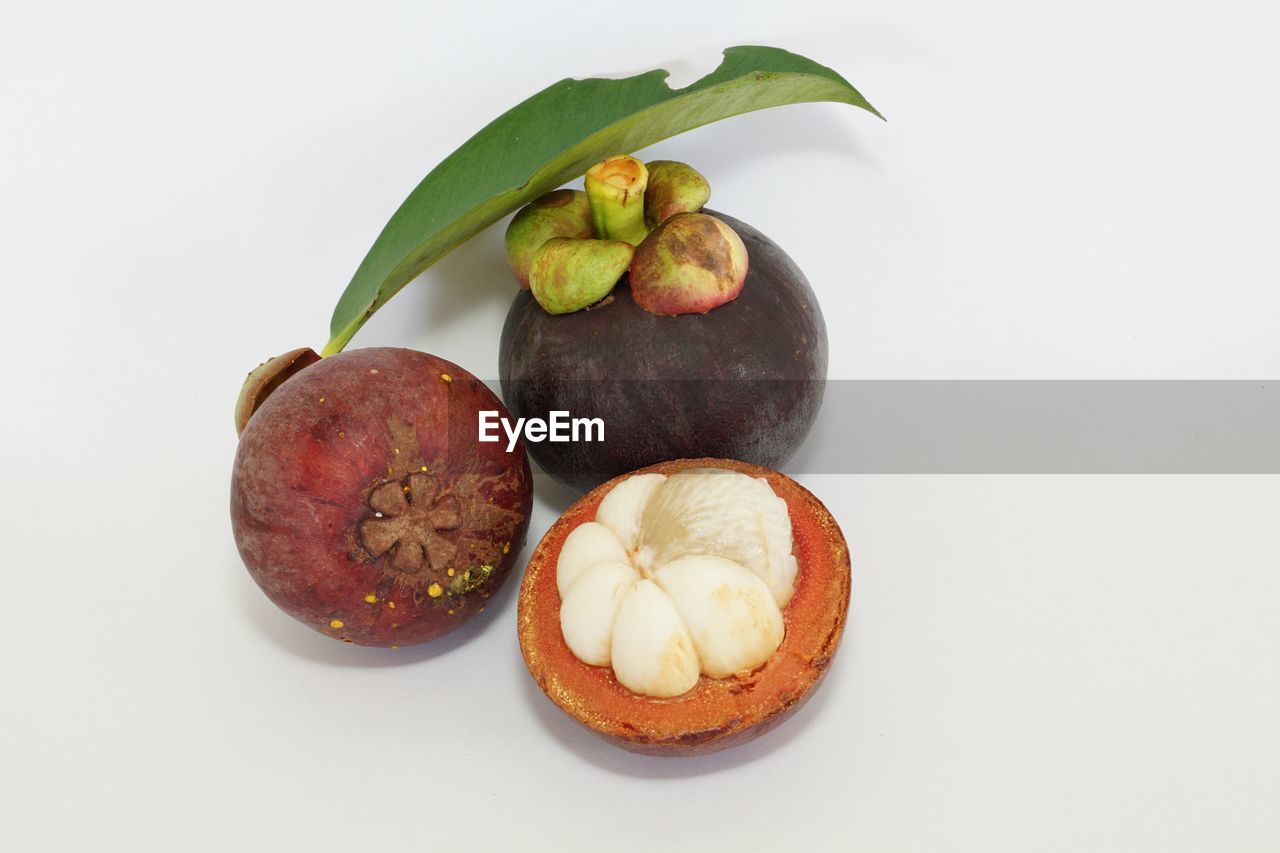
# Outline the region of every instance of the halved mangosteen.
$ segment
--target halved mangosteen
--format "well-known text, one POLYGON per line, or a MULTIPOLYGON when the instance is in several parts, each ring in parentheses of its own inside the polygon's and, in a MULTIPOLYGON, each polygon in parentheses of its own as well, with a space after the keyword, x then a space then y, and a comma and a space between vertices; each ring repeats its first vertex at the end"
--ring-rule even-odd
POLYGON ((533 678, 554 703, 589 730, 630 751, 655 755, 682 755, 712 752, 746 742, 773 728, 806 701, 826 672, 844 630, 850 595, 850 556, 839 526, 818 499, 796 482, 776 471, 737 461, 705 458, 669 461, 608 481, 579 500, 553 525, 533 552, 519 593, 518 620, 520 647, 533 678))

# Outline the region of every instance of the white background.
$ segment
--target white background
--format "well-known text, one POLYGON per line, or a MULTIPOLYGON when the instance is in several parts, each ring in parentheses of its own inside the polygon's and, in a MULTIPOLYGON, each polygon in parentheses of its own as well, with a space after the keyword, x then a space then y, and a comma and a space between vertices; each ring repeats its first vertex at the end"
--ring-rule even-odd
MULTIPOLYGON (((837 68, 889 117, 888 124, 838 104, 803 105, 727 120, 644 152, 697 164, 713 181, 714 205, 770 233, 808 273, 827 312, 834 378, 1268 378, 1280 375, 1276 12, 1265 2, 965 2, 647 4, 10 3, 0 11, 0 279, 3 289, 3 609, 0 613, 0 832, 11 850, 730 849, 1261 851, 1280 849, 1280 538, 1278 478, 805 477, 842 523, 854 555, 854 600, 845 643, 815 700, 781 730, 736 751, 689 761, 637 758, 595 741, 550 705, 528 679, 515 644, 513 581, 481 620, 436 645, 394 652, 341 646, 277 613, 240 567, 226 517, 234 399, 244 372, 270 354, 324 342, 331 306, 384 221, 426 171, 493 116, 560 77, 630 73, 665 64, 683 85, 714 66, 725 44, 776 43, 837 68)), ((400 295, 354 341, 424 348, 492 378, 501 321, 511 293, 497 226, 461 248, 400 295)), ((540 483, 533 537, 564 507, 565 493, 540 483)))

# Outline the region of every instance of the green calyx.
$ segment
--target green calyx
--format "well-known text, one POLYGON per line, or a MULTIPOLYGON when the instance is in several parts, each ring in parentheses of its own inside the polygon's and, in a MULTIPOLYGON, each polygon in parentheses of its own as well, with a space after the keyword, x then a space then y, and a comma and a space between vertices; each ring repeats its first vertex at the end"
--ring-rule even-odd
POLYGON ((530 271, 530 287, 532 294, 543 309, 552 314, 567 314, 586 308, 606 298, 630 265, 636 247, 624 241, 562 238, 549 239, 536 253, 530 271))
POLYGON ((679 213, 661 224, 637 249, 629 270, 631 295, 637 305, 650 313, 667 316, 708 312, 737 298, 744 286, 749 262, 747 248, 738 234, 725 222, 702 212, 679 213))
POLYGON ((505 247, 508 264, 522 288, 529 288, 529 271, 538 250, 550 239, 560 237, 586 240, 595 236, 592 220, 592 209, 585 192, 561 189, 543 195, 524 208, 512 220, 505 234, 505 247))
POLYGON ((510 222, 506 235, 507 261, 521 286, 531 288, 535 298, 548 313, 559 314, 580 310, 604 299, 631 265, 633 254, 620 247, 636 248, 672 217, 699 211, 711 195, 708 179, 687 164, 663 160, 646 164, 629 155, 614 155, 587 170, 584 181, 586 192, 563 189, 544 195, 520 211, 510 222))
POLYGON ((645 196, 644 212, 646 224, 651 231, 677 214, 699 212, 710 199, 710 185, 706 178, 691 166, 677 161, 659 160, 646 164, 651 187, 645 196))

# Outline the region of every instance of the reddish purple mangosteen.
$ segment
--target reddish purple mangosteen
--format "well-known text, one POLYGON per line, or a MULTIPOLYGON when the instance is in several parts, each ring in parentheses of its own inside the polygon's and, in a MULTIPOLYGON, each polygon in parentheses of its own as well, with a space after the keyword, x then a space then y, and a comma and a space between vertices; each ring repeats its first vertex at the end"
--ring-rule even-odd
POLYGON ((306 625, 341 641, 374 646, 394 646, 425 642, 452 631, 485 608, 486 601, 506 579, 524 543, 531 509, 531 475, 523 448, 477 441, 477 423, 480 411, 507 412, 485 384, 451 362, 408 349, 376 348, 349 351, 322 359, 289 356, 269 363, 287 374, 253 412, 247 413, 233 469, 231 511, 235 540, 250 575, 277 606, 306 625))

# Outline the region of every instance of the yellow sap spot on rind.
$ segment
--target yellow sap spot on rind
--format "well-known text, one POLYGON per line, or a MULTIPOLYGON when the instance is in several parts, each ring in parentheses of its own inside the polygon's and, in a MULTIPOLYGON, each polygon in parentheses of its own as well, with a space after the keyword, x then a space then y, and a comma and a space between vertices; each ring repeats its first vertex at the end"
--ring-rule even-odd
POLYGON ((332 619, 329 624, 331 628, 338 629, 344 627, 344 622, 339 619, 332 619))
POLYGON ((510 543, 508 542, 503 544, 502 552, 504 555, 509 553, 510 549, 510 543))
POLYGON ((441 380, 447 383, 452 382, 452 376, 446 373, 442 373, 440 376, 441 380))
POLYGON ((377 596, 371 593, 364 596, 364 601, 371 604, 377 602, 377 596))
POLYGON ((387 603, 389 608, 394 609, 396 605, 394 601, 388 601, 387 603))
POLYGON ((483 586, 488 580, 493 570, 493 566, 487 564, 468 568, 459 576, 454 578, 449 587, 450 595, 463 595, 483 586))
POLYGON ((326 398, 322 397, 318 399, 320 403, 324 403, 326 400, 326 398))
POLYGON ((424 465, 425 466, 421 466, 421 471, 425 473, 428 472, 428 467, 424 465))
POLYGON ((443 593, 443 588, 437 583, 433 583, 427 588, 428 595, 433 598, 439 598, 443 593))
POLYGON ((447 576, 452 577, 456 574, 455 568, 451 567, 447 569, 447 576))

